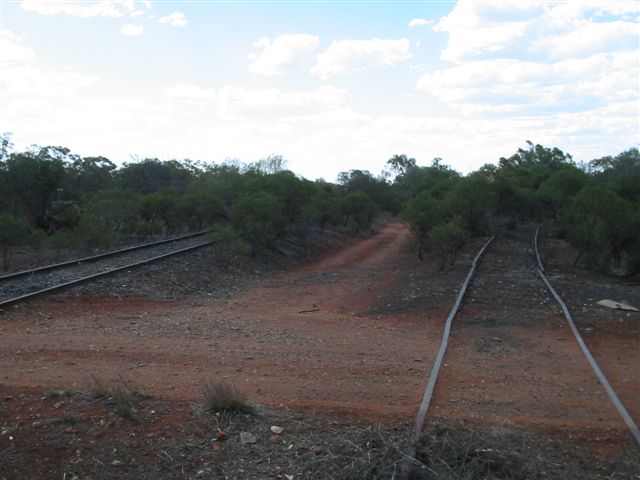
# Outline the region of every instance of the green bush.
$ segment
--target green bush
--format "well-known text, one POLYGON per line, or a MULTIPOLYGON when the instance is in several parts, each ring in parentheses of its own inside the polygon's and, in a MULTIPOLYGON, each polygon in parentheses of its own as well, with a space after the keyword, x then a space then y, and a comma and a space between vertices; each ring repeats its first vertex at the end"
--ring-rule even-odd
POLYGON ((215 225, 209 237, 216 250, 216 254, 221 260, 229 261, 235 257, 242 255, 246 255, 248 251, 246 244, 240 237, 231 225, 215 225))
POLYGON ((459 252, 463 247, 470 234, 460 225, 460 220, 454 220, 444 224, 438 225, 432 228, 428 235, 428 241, 430 249, 435 253, 440 270, 443 270, 446 264, 453 265, 459 252))
POLYGON ((231 217, 233 226, 238 235, 251 246, 251 255, 255 255, 260 251, 266 248, 273 248, 277 239, 284 235, 288 226, 286 221, 284 212, 285 206, 275 195, 262 191, 242 194, 233 207, 231 217))
POLYGON ((578 254, 574 262, 575 265, 584 257, 588 268, 606 268, 609 258, 613 258, 615 268, 620 267, 625 250, 632 247, 638 236, 638 232, 635 220, 630 204, 610 190, 602 187, 587 187, 579 192, 561 214, 560 221, 565 237, 578 249, 578 254))

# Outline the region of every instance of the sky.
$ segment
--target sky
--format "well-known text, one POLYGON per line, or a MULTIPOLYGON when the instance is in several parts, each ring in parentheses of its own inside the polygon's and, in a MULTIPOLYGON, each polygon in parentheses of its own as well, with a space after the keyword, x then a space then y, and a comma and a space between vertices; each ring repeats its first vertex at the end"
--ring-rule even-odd
POLYGON ((62 146, 81 156, 104 156, 119 164, 141 158, 188 159, 219 163, 232 158, 248 163, 273 155, 283 155, 292 171, 306 178, 334 181, 338 173, 356 168, 379 174, 391 155, 406 154, 426 166, 437 156, 463 174, 513 154, 529 141, 569 152, 577 162, 614 154, 638 145, 640 138, 639 68, 640 2, 635 0, 298 1, 158 1, 116 0, 82 1, 32 0, 0 1, 0 133, 10 132, 17 151, 34 144, 62 146))

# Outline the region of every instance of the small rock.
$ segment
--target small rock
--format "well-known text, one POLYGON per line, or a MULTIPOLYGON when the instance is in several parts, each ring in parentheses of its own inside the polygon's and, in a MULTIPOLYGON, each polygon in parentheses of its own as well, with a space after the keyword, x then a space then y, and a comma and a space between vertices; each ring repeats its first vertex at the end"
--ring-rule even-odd
POLYGON ((281 435, 284 431, 284 428, 279 426, 271 426, 270 428, 271 432, 272 432, 277 435, 281 435))
POLYGON ((64 433, 68 434, 72 434, 77 432, 77 429, 71 426, 65 428, 64 433))
POLYGON ((638 308, 632 306, 625 303, 606 299, 596 302, 597 304, 608 308, 615 309, 631 311, 638 312, 638 308))
POLYGON ((116 459, 112 461, 112 466, 117 467, 123 465, 123 462, 120 460, 116 459))
POLYGON ((257 443, 257 437, 251 433, 249 432, 241 432, 239 436, 240 438, 240 443, 243 445, 249 444, 253 444, 257 443))
POLYGON ((42 426, 42 422, 36 421, 34 421, 31 426, 32 426, 32 428, 36 429, 42 426))
POLYGON ((11 430, 6 428, 4 430, 3 428, 1 432, 0 430, 0 436, 5 436, 11 433, 11 430))
POLYGON ((54 408, 58 409, 62 407, 63 403, 61 402, 57 402, 54 404, 54 408))

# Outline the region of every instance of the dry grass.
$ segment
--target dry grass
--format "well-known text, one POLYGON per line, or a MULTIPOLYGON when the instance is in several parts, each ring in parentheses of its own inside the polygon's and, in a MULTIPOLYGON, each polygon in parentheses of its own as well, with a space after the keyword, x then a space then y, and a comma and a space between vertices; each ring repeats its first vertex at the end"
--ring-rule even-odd
POLYGON ((501 427, 482 427, 470 428, 456 422, 443 422, 431 426, 424 432, 416 449, 416 459, 421 466, 412 469, 407 479, 460 480, 489 480, 552 479, 556 480, 632 478, 637 464, 625 457, 604 459, 594 456, 587 449, 576 444, 566 444, 550 437, 529 430, 501 427), (586 465, 576 460, 580 458, 590 458, 586 465))
POLYGON ((136 404, 142 399, 147 397, 139 392, 134 388, 119 375, 115 381, 107 382, 92 375, 90 385, 90 394, 93 398, 105 400, 113 406, 115 414, 124 418, 132 418, 136 411, 136 404))
POLYGON ((204 401, 204 406, 205 410, 211 413, 253 413, 254 407, 249 403, 245 394, 229 383, 209 381, 205 383, 203 387, 204 401))

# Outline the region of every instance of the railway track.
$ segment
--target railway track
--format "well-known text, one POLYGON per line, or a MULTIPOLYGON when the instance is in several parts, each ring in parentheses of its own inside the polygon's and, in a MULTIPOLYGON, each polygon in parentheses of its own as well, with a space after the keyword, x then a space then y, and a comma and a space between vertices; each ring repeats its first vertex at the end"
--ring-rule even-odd
POLYGON ((531 249, 525 242, 501 238, 487 242, 476 257, 447 320, 440 349, 432 370, 417 414, 412 437, 412 456, 423 429, 427 416, 468 416, 508 423, 515 419, 525 419, 529 422, 550 426, 562 424, 596 426, 605 430, 619 424, 620 417, 629 429, 635 442, 640 448, 640 433, 637 426, 607 380, 577 329, 568 308, 545 274, 536 231, 531 249), (561 386, 554 377, 566 377, 569 370, 571 380, 561 386), (437 381, 446 384, 446 388, 436 389, 437 381), (517 377, 504 372, 520 371, 517 377), (563 316, 557 314, 556 304, 561 308, 563 316), (526 350, 534 355, 517 355, 526 350), (514 382, 518 389, 514 399, 513 390, 514 382), (498 314, 494 301, 488 299, 498 299, 498 314), (595 404, 599 407, 586 408, 586 404, 595 404), (468 378, 475 379, 475 383, 468 385, 468 378), (596 402, 582 401, 588 397, 596 402), (574 339, 568 334, 567 323, 574 339), (509 256, 503 252, 518 252, 509 256))
POLYGON ((89 282, 95 279, 188 252, 210 245, 205 235, 210 231, 206 230, 198 232, 149 243, 129 247, 101 254, 76 259, 28 270, 16 272, 0 277, 0 308, 48 293, 83 283, 89 282))

